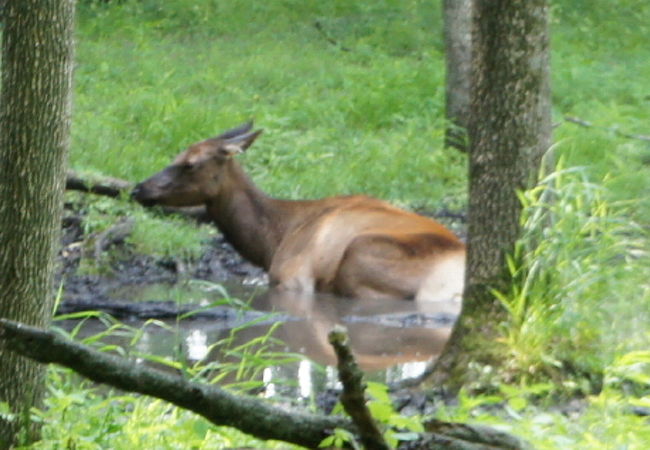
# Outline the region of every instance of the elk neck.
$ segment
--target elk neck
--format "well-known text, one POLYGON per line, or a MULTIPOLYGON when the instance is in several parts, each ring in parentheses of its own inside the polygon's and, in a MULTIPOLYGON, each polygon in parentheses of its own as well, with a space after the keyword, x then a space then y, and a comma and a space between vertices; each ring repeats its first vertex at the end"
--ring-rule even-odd
POLYGON ((209 215, 229 243, 243 256, 251 262, 268 270, 275 252, 284 234, 291 217, 292 208, 287 207, 290 201, 273 199, 257 187, 236 161, 231 159, 224 165, 221 184, 218 194, 207 200, 206 205, 209 215))

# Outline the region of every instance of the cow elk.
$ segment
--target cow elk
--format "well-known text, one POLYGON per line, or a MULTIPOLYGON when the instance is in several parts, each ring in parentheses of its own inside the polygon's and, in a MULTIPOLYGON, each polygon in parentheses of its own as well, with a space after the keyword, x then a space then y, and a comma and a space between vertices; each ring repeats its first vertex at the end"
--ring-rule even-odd
POLYGON ((268 272, 271 285, 278 289, 310 293, 317 291, 355 298, 392 299, 415 299, 419 301, 442 301, 461 298, 463 288, 465 265, 465 246, 453 233, 434 220, 400 209, 380 200, 362 195, 339 196, 315 200, 284 200, 272 198, 259 189, 246 174, 234 156, 248 149, 263 130, 252 131, 251 122, 212 138, 194 144, 178 155, 171 165, 136 186, 131 196, 144 206, 156 205, 180 207, 205 205, 208 216, 240 254, 268 272))

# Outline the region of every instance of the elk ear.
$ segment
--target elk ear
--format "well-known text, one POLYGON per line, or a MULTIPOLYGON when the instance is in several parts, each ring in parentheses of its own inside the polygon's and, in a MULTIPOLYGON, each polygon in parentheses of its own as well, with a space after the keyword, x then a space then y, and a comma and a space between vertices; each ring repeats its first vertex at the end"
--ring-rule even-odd
POLYGON ((224 132, 217 137, 217 139, 225 140, 237 137, 243 135, 251 130, 253 126, 253 121, 251 120, 239 126, 224 132))
POLYGON ((251 146, 256 139, 262 132, 262 129, 252 132, 233 137, 229 139, 225 139, 221 141, 220 152, 221 155, 229 157, 239 153, 243 153, 247 148, 251 146))

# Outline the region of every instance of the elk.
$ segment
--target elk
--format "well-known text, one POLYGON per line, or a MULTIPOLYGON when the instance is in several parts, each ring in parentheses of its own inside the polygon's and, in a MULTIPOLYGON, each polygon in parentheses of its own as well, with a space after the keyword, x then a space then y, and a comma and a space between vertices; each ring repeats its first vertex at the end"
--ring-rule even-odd
POLYGON ((224 236, 243 257, 267 271, 271 286, 278 289, 307 293, 324 292, 346 297, 377 299, 414 299, 418 301, 443 301, 461 297, 464 283, 465 246, 452 232, 434 220, 395 207, 386 202, 364 195, 338 196, 315 200, 287 200, 272 198, 256 186, 233 156, 248 150, 263 130, 252 131, 253 123, 249 122, 215 137, 195 143, 178 155, 171 165, 137 185, 131 196, 143 206, 159 205, 179 207, 205 205, 207 214, 224 236))

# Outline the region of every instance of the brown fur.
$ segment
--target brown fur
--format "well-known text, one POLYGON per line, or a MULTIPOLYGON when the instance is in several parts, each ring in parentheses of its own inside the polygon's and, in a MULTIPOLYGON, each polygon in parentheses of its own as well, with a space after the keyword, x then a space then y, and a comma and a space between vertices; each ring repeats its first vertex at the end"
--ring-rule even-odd
POLYGON ((444 300, 461 295, 464 277, 464 246, 453 233, 435 221, 395 207, 383 201, 361 195, 333 197, 317 200, 290 201, 271 198, 256 187, 232 156, 248 148, 262 131, 250 132, 253 124, 248 124, 193 145, 179 155, 170 166, 136 186, 132 196, 141 203, 180 206, 206 205, 208 213, 225 236, 245 258, 267 270, 272 284, 282 289, 311 292, 315 290, 353 297, 394 298, 416 298, 420 300, 444 300))

